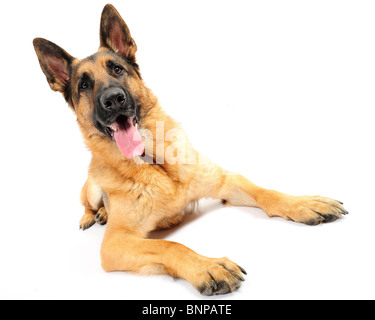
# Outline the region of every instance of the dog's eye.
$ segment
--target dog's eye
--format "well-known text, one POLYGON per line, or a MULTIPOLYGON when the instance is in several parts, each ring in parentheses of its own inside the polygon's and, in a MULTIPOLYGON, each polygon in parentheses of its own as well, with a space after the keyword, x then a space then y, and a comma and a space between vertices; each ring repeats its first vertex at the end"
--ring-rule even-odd
POLYGON ((124 68, 118 65, 115 65, 113 71, 114 69, 115 74, 119 75, 123 72, 124 68))
POLYGON ((88 74, 83 74, 80 79, 78 86, 78 88, 79 92, 88 91, 86 90, 91 90, 94 86, 94 80, 91 78, 90 78, 88 74))
POLYGON ((80 89, 83 90, 84 90, 88 89, 89 85, 88 82, 84 81, 80 84, 80 89))

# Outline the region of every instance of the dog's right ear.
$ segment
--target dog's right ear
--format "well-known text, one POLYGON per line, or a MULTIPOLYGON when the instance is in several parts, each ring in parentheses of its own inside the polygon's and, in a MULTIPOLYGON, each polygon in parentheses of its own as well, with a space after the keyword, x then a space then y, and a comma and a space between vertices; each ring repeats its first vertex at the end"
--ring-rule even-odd
POLYGON ((55 44, 47 40, 40 38, 36 38, 33 42, 35 50, 37 54, 42 71, 43 71, 52 90, 62 92, 67 99, 67 91, 70 81, 70 70, 71 64, 74 58, 61 48, 55 44))

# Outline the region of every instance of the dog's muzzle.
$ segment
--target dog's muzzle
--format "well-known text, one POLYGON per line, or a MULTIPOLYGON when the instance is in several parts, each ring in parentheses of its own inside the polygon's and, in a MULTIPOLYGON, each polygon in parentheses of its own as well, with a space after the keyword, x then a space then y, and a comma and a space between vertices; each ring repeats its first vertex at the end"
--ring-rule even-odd
POLYGON ((142 155, 144 151, 144 144, 139 130, 139 126, 137 114, 137 105, 132 97, 122 88, 117 86, 114 86, 99 90, 95 105, 95 109, 92 117, 95 127, 113 141, 115 141, 120 151, 126 158, 131 159, 138 155, 142 155))

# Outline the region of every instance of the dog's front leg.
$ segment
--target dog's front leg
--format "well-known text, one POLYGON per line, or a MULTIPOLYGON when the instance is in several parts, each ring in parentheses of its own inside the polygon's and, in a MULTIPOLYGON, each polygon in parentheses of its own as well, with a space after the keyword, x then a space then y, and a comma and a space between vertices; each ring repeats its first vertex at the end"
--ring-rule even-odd
MULTIPOLYGON (((101 254, 102 266, 105 271, 129 271, 144 274, 168 274, 176 278, 180 278, 188 280, 192 285, 204 295, 223 294, 231 292, 239 288, 243 279, 242 275, 245 271, 227 258, 215 259, 202 256, 183 245, 175 242, 153 239, 146 239, 140 228, 135 226, 136 220, 130 221, 129 216, 137 217, 136 213, 122 211, 117 211, 111 203, 110 213, 101 249, 101 254)), ((127 207, 122 204, 122 208, 127 207)))
POLYGON ((85 230, 89 228, 97 222, 102 225, 106 224, 107 218, 107 214, 106 210, 104 206, 103 199, 104 194, 100 187, 95 183, 93 179, 89 177, 85 183, 82 189, 81 194, 81 203, 85 208, 85 212, 80 221, 80 229, 85 230))
POLYGON ((329 198, 318 196, 293 196, 281 193, 276 191, 264 189, 257 186, 242 176, 233 174, 222 174, 217 183, 217 187, 214 197, 222 199, 231 205, 244 206, 250 206, 262 208, 270 217, 278 216, 286 219, 311 225, 315 225, 326 222, 332 222, 343 215, 348 213, 344 208, 341 202, 329 198))

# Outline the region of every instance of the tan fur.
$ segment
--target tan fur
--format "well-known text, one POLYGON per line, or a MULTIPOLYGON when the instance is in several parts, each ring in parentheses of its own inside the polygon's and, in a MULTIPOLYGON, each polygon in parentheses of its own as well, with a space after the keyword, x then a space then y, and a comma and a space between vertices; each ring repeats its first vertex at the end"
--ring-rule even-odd
MULTIPOLYGON (((105 41, 102 36, 101 54, 94 61, 73 59, 72 68, 78 68, 71 80, 72 94, 71 105, 77 116, 77 120, 87 145, 92 154, 87 181, 82 190, 81 197, 85 212, 80 224, 82 229, 86 229, 96 221, 107 224, 101 250, 102 268, 107 271, 129 271, 141 273, 163 273, 188 280, 203 294, 214 294, 231 292, 240 286, 244 270, 226 258, 216 259, 201 256, 181 244, 168 241, 147 239, 148 234, 153 230, 167 228, 182 221, 188 205, 202 198, 213 198, 225 200, 228 205, 260 207, 271 217, 278 216, 297 222, 313 224, 334 220, 346 212, 341 203, 327 198, 305 196, 301 197, 291 196, 259 187, 238 174, 229 174, 195 151, 195 164, 156 164, 156 151, 164 147, 164 158, 168 148, 173 143, 184 145, 188 138, 182 133, 174 143, 167 138, 157 140, 156 123, 161 121, 164 125, 164 133, 174 129, 180 129, 178 124, 163 111, 156 98, 136 73, 129 69, 130 75, 124 84, 141 105, 141 126, 153 134, 154 153, 147 155, 154 160, 154 164, 138 164, 133 160, 125 159, 115 144, 97 130, 90 119, 93 103, 88 97, 81 97, 78 102, 76 88, 79 75, 85 72, 93 76, 98 83, 106 83, 111 78, 105 70, 106 61, 111 58, 105 54, 111 50, 102 46, 105 41)), ((136 45, 129 32, 127 38, 131 47, 122 52, 129 60, 135 62, 136 45)), ((111 6, 105 6, 103 17, 108 15, 119 17, 117 11, 111 6)), ((37 50, 39 59, 43 59, 42 54, 37 50)), ((60 83, 57 90, 62 91, 60 83)))

